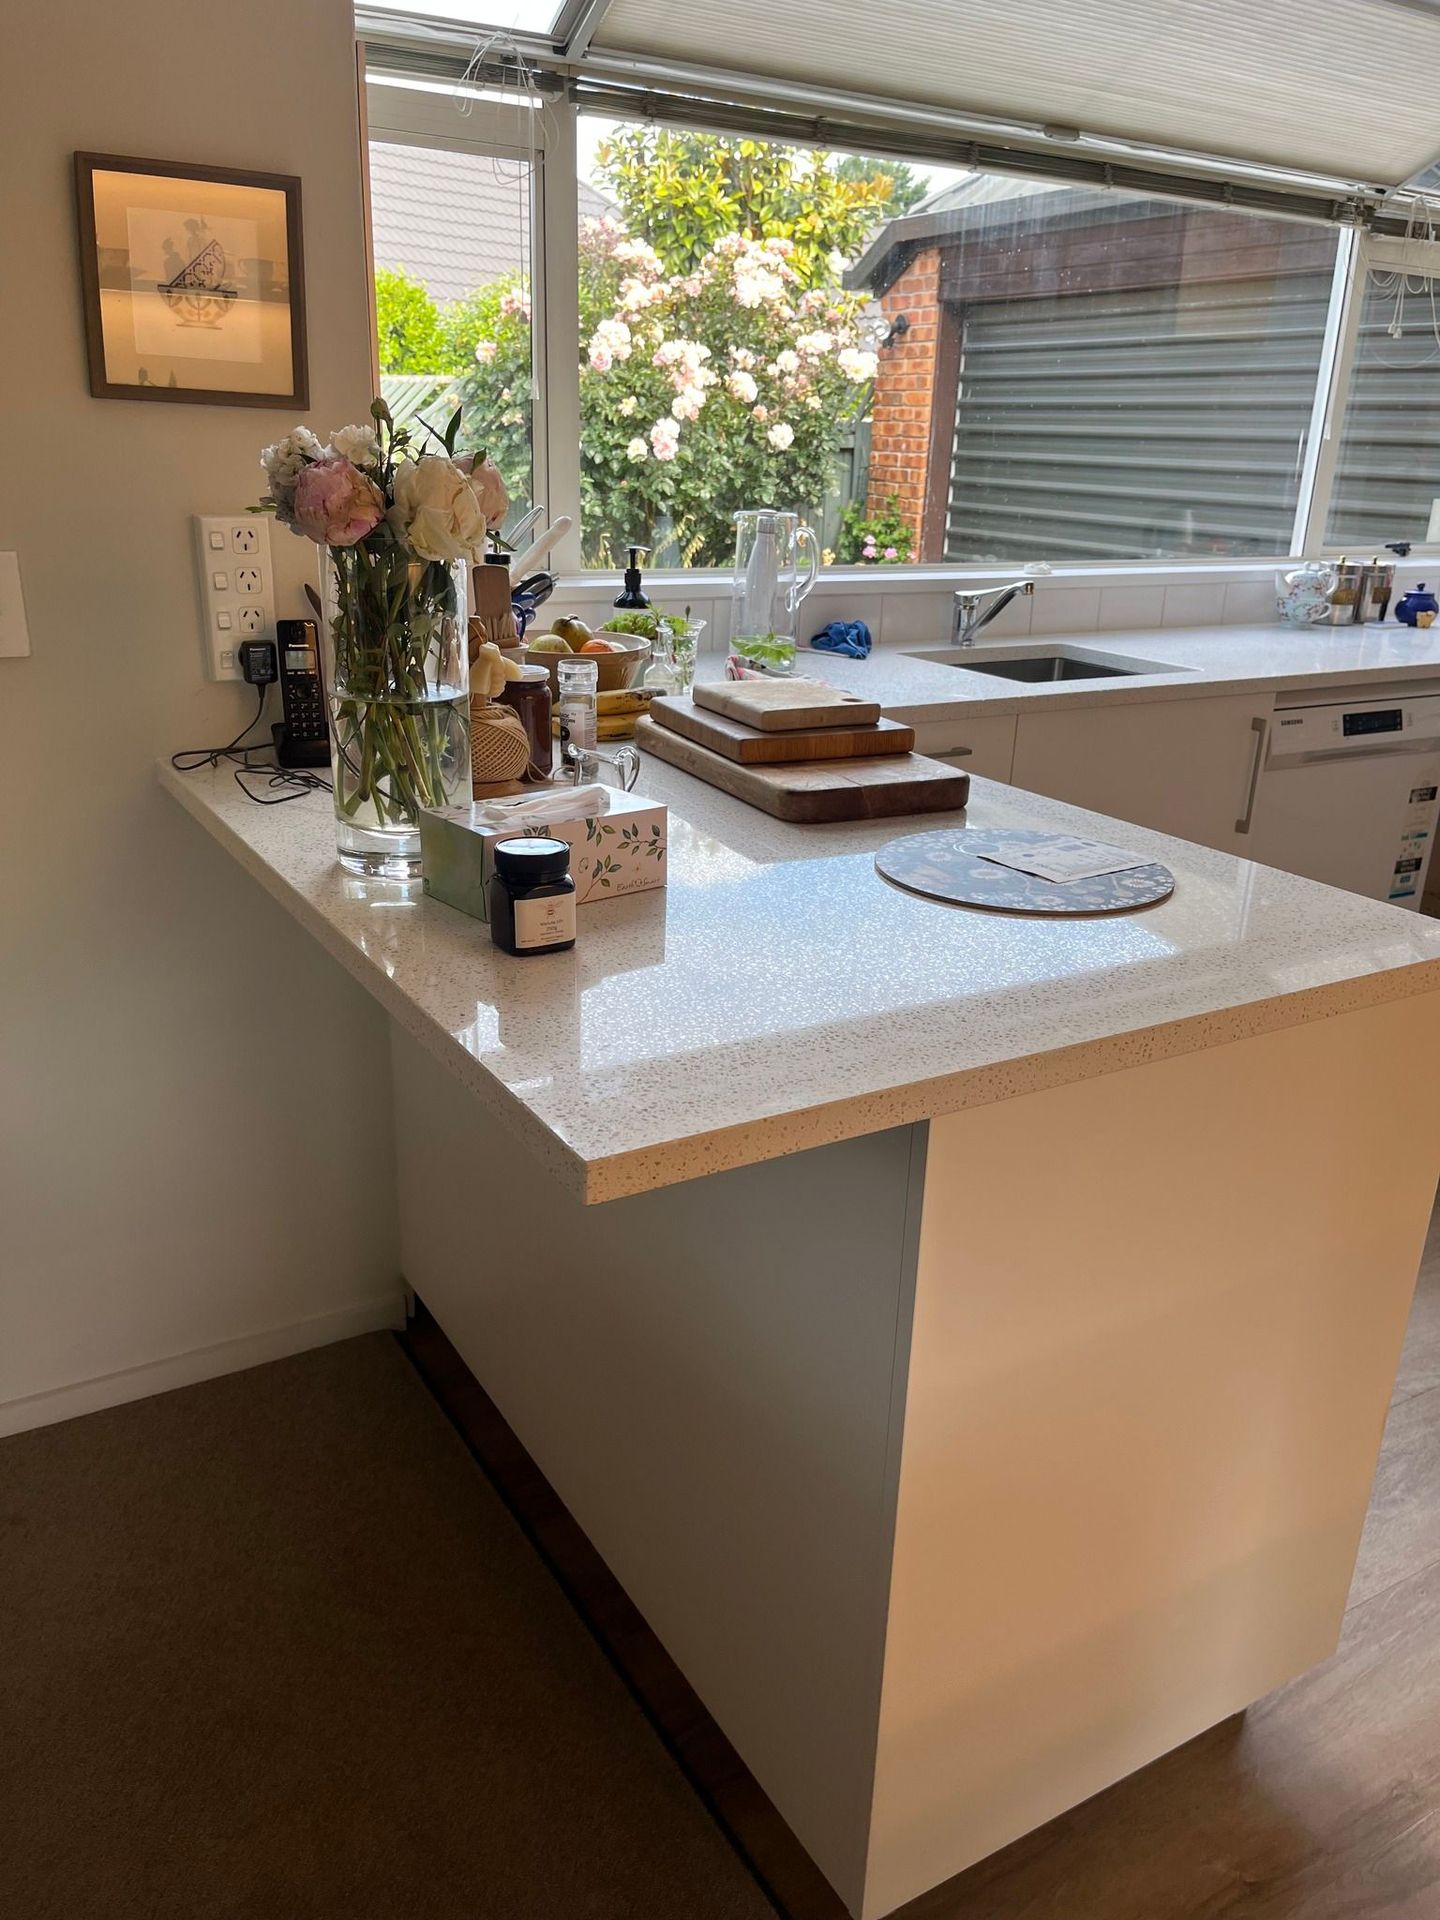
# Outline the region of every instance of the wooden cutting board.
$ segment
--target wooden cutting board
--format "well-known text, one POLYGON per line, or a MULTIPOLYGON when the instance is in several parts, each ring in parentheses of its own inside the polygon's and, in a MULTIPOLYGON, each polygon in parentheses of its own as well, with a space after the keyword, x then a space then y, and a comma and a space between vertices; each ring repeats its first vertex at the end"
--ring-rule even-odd
POLYGON ((695 683, 691 696, 697 706, 765 731, 795 731, 818 727, 870 725, 881 718, 881 705, 832 686, 823 681, 796 677, 695 683))
POLYGON ((662 726, 741 764, 752 764, 877 757, 911 752, 915 741, 914 728, 882 717, 869 726, 848 725, 798 731, 760 731, 751 725, 693 705, 688 699, 667 697, 654 700, 648 711, 662 726))
POLYGON ((882 818, 963 808, 968 800, 969 775, 914 753, 886 758, 819 761, 796 765, 747 765, 736 762, 644 717, 637 722, 635 741, 637 747, 780 819, 806 823, 882 818))

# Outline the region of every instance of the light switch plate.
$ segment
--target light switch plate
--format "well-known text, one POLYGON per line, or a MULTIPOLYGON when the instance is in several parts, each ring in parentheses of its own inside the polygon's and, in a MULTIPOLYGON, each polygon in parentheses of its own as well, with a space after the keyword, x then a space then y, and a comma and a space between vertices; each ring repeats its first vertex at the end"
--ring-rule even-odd
POLYGON ((274 590, 268 517, 241 512, 233 515, 201 515, 195 517, 196 551, 202 615, 202 638, 207 675, 213 680, 243 680, 237 649, 244 638, 274 638, 274 590))
POLYGON ((19 567, 18 553, 3 550, 0 554, 0 657, 28 657, 32 651, 24 604, 19 567))

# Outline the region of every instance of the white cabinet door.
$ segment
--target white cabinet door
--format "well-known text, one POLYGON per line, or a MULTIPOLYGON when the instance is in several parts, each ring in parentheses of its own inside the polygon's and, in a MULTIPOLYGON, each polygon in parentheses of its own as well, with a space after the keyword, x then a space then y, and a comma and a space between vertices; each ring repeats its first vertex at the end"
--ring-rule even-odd
POLYGON ((917 752, 950 762, 958 770, 1003 782, 1010 782, 1017 723, 1014 717, 988 716, 968 716, 954 721, 921 723, 915 726, 917 752))
POLYGON ((1248 854, 1259 768, 1266 748, 1274 695, 1249 694, 1026 712, 1018 720, 1011 781, 1017 786, 1230 852, 1248 854))

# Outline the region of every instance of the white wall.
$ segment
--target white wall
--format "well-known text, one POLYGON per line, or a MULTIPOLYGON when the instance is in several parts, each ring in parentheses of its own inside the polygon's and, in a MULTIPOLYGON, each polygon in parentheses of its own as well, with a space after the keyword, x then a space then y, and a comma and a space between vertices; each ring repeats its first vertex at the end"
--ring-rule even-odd
MULTIPOLYGON (((153 762, 172 749, 231 738, 255 704, 249 687, 211 687, 202 680, 189 515, 237 509, 258 493, 257 449, 292 422, 269 410, 92 400, 87 390, 71 177, 74 149, 270 169, 302 176, 314 426, 323 431, 363 414, 371 387, 350 0, 246 0, 227 10, 183 0, 9 0, 0 77, 0 423, 0 549, 18 550, 34 647, 31 659, 0 659, 0 1429, 36 1423, 383 1321, 397 1301, 385 1039, 381 1014, 155 787, 153 762)), ((277 529, 283 612, 303 613, 298 590, 314 550, 277 529)))

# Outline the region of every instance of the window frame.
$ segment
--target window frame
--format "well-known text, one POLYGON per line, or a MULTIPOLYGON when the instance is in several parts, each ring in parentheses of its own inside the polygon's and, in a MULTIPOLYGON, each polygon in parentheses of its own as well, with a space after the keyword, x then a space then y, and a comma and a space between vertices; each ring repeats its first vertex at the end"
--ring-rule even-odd
MULTIPOLYGON (((516 107, 496 102, 492 92, 444 79, 428 82, 389 71, 381 64, 365 62, 369 139, 455 147, 534 160, 531 208, 531 277, 534 360, 534 497, 547 503, 549 520, 568 515, 573 525, 552 551, 551 564, 581 587, 618 580, 616 570, 583 567, 580 520, 580 362, 577 131, 581 107, 564 92, 548 96, 535 112, 533 148, 514 145, 516 107), (463 120, 456 109, 456 95, 471 99, 463 120)), ((1263 556, 1190 556, 1105 563, 1053 562, 1054 577, 1157 577, 1175 573, 1252 574, 1304 558, 1331 557, 1341 549, 1325 540, 1369 266, 1393 265, 1399 249, 1416 244, 1341 225, 1311 417, 1299 455, 1301 474, 1290 552, 1263 556)), ((994 574, 995 567, 937 563, 884 569, 884 591, 920 590, 994 574)), ((826 568, 823 578, 831 584, 863 583, 874 592, 877 568, 856 565, 826 568)), ((675 581, 720 584, 730 579, 727 567, 675 571, 675 581)), ((1416 541, 1411 558, 1440 554, 1440 544, 1416 541)), ((695 125, 705 126, 703 103, 696 102, 695 125)), ((757 118, 755 136, 767 137, 763 121, 757 118)))

